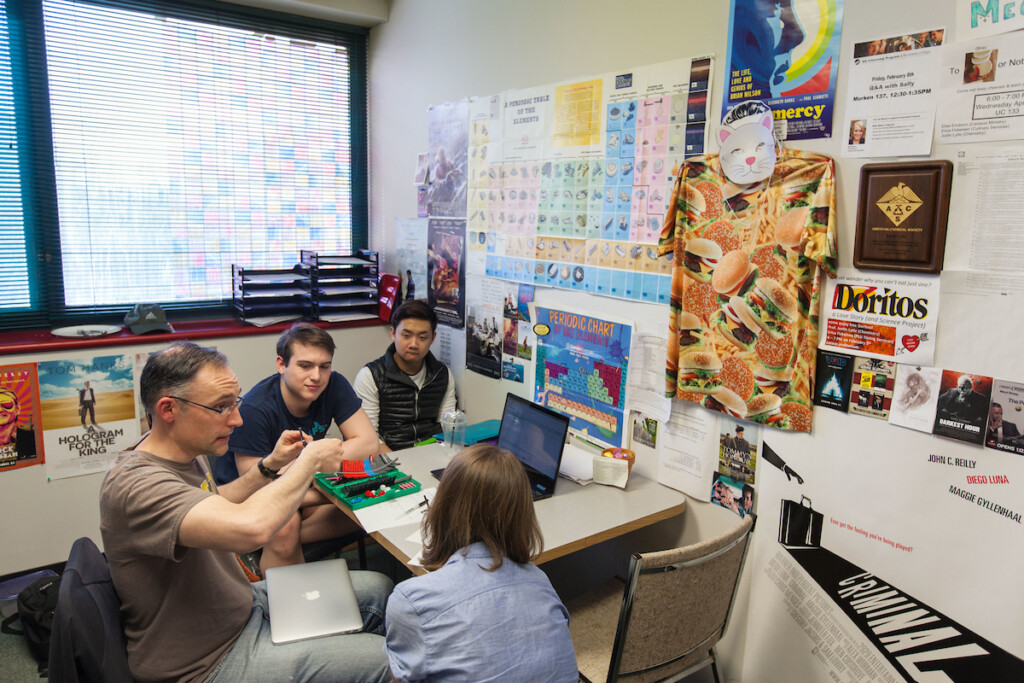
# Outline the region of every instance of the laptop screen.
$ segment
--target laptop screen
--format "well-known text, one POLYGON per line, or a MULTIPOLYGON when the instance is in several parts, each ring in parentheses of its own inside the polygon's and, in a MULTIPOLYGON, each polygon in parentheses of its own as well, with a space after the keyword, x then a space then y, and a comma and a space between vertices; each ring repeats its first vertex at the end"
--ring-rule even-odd
POLYGON ((512 452, 526 467, 528 472, 539 474, 551 483, 556 479, 569 424, 569 418, 549 409, 510 393, 508 393, 499 431, 497 445, 512 452))

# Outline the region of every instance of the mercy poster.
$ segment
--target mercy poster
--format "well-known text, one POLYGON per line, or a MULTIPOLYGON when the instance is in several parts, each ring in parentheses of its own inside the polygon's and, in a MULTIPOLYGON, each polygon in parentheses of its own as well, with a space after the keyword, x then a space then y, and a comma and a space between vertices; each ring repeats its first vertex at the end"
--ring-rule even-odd
POLYGON ((844 0, 732 0, 727 53, 726 87, 723 96, 723 116, 736 105, 747 100, 761 100, 773 109, 780 138, 788 140, 831 138, 844 0))

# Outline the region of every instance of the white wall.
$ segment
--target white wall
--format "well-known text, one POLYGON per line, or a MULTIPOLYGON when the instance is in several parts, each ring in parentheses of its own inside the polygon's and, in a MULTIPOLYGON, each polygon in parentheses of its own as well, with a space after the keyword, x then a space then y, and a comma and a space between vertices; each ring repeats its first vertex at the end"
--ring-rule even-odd
MULTIPOLYGON (((604 0, 527 0, 481 2, 477 0, 393 0, 388 22, 371 30, 371 232, 374 247, 384 254, 385 271, 394 255, 394 221, 416 215, 416 199, 412 183, 417 153, 427 151, 427 108, 431 105, 706 53, 715 54, 711 120, 719 119, 726 51, 729 1, 651 0, 627 3, 604 0)), ((935 365, 1024 380, 1024 358, 1013 348, 1020 323, 1001 315, 997 324, 989 311, 1019 309, 1021 295, 968 297, 944 292, 935 365)), ((823 477, 841 477, 856 469, 856 443, 893 458, 920 456, 937 450, 955 457, 978 457, 978 450, 873 420, 818 409, 813 435, 784 435, 777 443, 798 460, 812 462, 823 477)), ((835 120, 843 120, 847 64, 853 42, 944 26, 952 30, 954 2, 853 0, 846 2, 835 120)), ((851 267, 860 162, 840 158, 840 133, 835 139, 810 141, 793 146, 830 155, 836 159, 840 267, 851 267)), ((468 396, 471 421, 497 415, 507 389, 525 393, 529 388, 468 373, 462 391, 468 396)), ((740 679, 747 622, 745 606, 750 574, 749 561, 739 609, 733 616, 729 637, 720 649, 727 679, 740 679)), ((694 504, 688 508, 682 528, 670 524, 658 531, 686 539, 714 534, 719 519, 710 505, 694 504)), ((593 312, 621 306, 624 302, 538 287, 537 301, 593 312)), ((657 306, 629 301, 628 312, 640 332, 663 330, 667 311, 657 306)), ((874 477, 885 478, 884 468, 872 473, 859 472, 856 481, 870 492, 874 477)), ((932 158, 955 159, 955 149, 936 145, 932 158)), ((587 557, 589 564, 617 565, 615 558, 587 557)), ((772 528, 755 535, 759 542, 774 541, 772 528)), ((971 228, 967 225, 949 225, 950 236, 971 228)), ((600 547, 604 553, 623 552, 621 544, 600 547)), ((750 629, 769 627, 751 620, 750 629)), ((574 571, 560 566, 555 574, 574 571)))
MULTIPOLYGON (((0 497, 4 512, 4 522, 0 529, 0 576, 65 560, 74 540, 82 536, 89 536, 100 546, 98 494, 103 475, 98 473, 47 482, 45 466, 33 466, 0 473, 0 497)), ((227 356, 245 391, 265 377, 275 372, 276 343, 278 334, 260 334, 250 336, 197 340, 201 344, 216 347, 227 356)), ((361 366, 381 354, 391 340, 385 326, 375 326, 331 331, 337 345, 333 368, 352 380, 361 366)), ((78 358, 119 353, 132 355, 162 348, 167 344, 141 344, 71 352, 28 353, 0 357, 0 364, 43 361, 64 358, 78 358)))

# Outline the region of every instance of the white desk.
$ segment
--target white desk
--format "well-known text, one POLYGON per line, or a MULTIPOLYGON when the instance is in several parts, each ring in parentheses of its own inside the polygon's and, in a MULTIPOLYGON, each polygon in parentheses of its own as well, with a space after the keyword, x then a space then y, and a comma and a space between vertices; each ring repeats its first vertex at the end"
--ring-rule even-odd
MULTIPOLYGON (((684 494, 633 473, 625 490, 594 484, 583 486, 561 477, 557 481, 553 497, 535 502, 535 509, 544 538, 544 551, 535 562, 540 564, 680 514, 686 509, 684 494)), ((444 466, 447 462, 442 445, 433 444, 394 453, 400 461, 399 469, 419 481, 425 489, 437 484, 430 471, 444 466)), ((415 523, 373 532, 372 537, 415 573, 423 575, 424 569, 407 564, 420 550, 420 545, 406 540, 417 530, 415 523)), ((335 504, 355 520, 353 512, 339 501, 328 495, 335 504)))

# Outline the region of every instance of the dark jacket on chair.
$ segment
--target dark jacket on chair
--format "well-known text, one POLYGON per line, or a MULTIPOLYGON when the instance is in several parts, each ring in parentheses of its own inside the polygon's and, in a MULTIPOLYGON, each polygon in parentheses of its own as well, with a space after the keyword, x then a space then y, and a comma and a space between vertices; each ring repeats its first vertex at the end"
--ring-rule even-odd
POLYGON ((86 536, 75 541, 63 574, 52 628, 49 658, 49 677, 56 683, 87 681, 131 681, 120 613, 121 604, 114 587, 107 562, 93 541, 86 536))
POLYGON ((446 393, 450 375, 448 368, 429 351, 424 361, 426 366, 426 378, 422 388, 418 389, 410 377, 403 372, 394 361, 395 346, 393 343, 383 356, 367 364, 377 388, 379 400, 378 434, 393 451, 409 447, 440 432, 438 414, 446 393))

